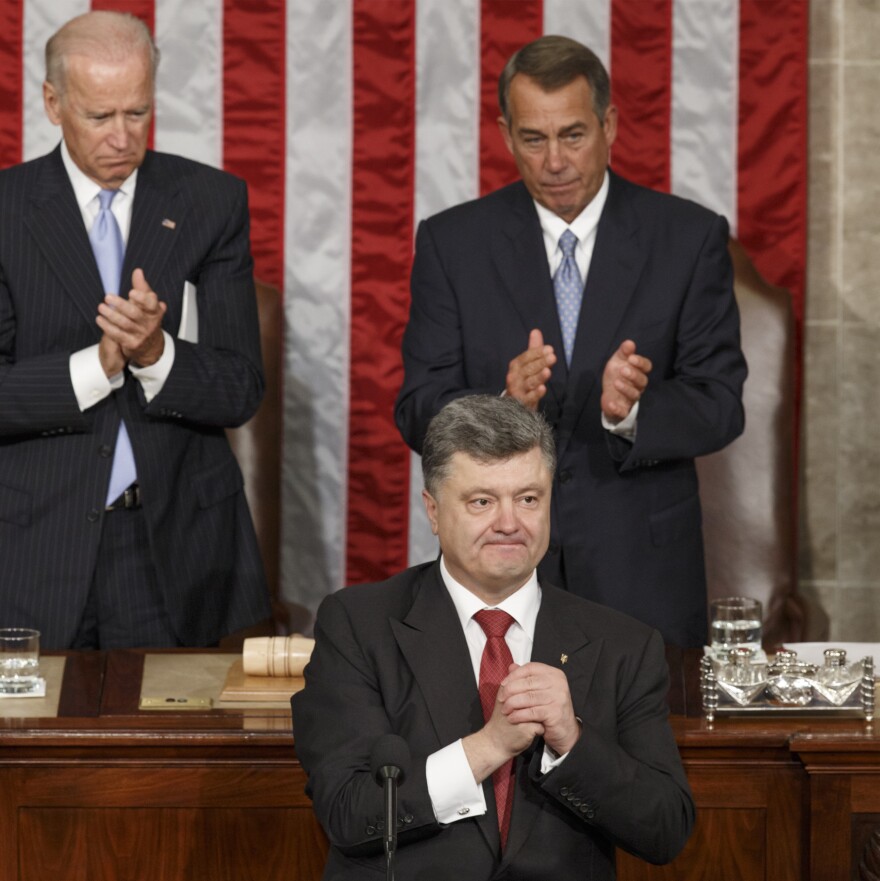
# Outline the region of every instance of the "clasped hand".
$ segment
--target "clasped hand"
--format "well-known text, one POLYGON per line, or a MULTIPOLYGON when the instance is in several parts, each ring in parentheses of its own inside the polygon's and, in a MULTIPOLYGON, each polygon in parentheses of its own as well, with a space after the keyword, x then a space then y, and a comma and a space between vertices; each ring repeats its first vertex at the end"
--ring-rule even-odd
POLYGON ((106 375, 111 376, 121 371, 129 362, 141 367, 150 365, 158 361, 164 350, 164 339, 161 326, 167 306, 150 287, 142 270, 138 268, 132 272, 132 286, 127 299, 113 294, 108 294, 99 306, 96 321, 103 333, 99 346, 99 356, 106 375))
POLYGON ((543 737, 546 745, 559 755, 569 752, 580 737, 580 724, 575 716, 566 676, 561 670, 538 662, 530 662, 521 666, 512 663, 506 678, 501 682, 491 718, 480 731, 464 739, 464 746, 477 782, 481 782, 500 766, 526 749, 536 737, 543 737))

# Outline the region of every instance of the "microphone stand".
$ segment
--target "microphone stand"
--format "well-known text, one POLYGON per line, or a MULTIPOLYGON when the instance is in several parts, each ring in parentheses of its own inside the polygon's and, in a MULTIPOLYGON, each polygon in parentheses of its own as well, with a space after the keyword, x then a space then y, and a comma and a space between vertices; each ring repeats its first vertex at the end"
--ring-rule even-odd
POLYGON ((399 768, 392 766, 382 767, 385 813, 385 823, 384 846, 386 858, 386 881, 394 881, 394 861, 397 844, 397 828, 396 824, 399 768))

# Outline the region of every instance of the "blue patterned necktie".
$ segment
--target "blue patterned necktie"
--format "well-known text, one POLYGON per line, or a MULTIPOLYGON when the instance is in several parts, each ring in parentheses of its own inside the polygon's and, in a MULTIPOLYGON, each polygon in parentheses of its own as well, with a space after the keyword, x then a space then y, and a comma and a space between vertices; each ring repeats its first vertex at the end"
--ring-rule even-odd
POLYGON ((560 237, 559 244, 563 254, 563 258, 553 278, 554 287, 566 361, 570 366, 583 293, 583 285, 574 255, 578 239, 571 230, 567 229, 560 237))
MULTIPOLYGON (((120 229, 110 207, 113 199, 118 191, 102 189, 98 195, 100 205, 99 212, 90 230, 89 237, 105 292, 118 294, 119 290, 124 252, 124 246, 120 229)), ((108 505, 119 497, 126 488, 136 480, 136 471, 133 452, 127 430, 124 422, 120 422, 106 499, 108 505)))

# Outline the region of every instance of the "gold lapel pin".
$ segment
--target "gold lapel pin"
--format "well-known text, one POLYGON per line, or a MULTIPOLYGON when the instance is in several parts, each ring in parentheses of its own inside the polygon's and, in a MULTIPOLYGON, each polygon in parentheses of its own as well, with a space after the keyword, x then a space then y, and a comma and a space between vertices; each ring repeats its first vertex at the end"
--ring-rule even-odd
POLYGON ((560 657, 560 661, 563 665, 567 663, 568 659, 568 655, 566 653, 562 653, 560 657))
POLYGON ((172 230, 176 229, 176 222, 170 219, 166 218, 162 220, 162 226, 172 230))

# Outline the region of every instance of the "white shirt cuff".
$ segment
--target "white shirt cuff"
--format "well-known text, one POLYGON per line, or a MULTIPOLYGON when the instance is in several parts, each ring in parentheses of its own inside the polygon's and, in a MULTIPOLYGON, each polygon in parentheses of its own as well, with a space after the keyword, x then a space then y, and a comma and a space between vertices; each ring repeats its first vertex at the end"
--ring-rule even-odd
POLYGON ((568 754, 568 752, 558 756, 555 752, 545 745, 542 756, 540 771, 542 775, 547 773, 560 765, 564 761, 568 754))
POLYGON ((69 369, 73 389, 80 411, 84 412, 110 395, 113 390, 123 387, 125 377, 122 371, 108 378, 100 362, 99 345, 97 344, 70 354, 69 369))
POLYGON ((632 407, 628 415, 616 425, 609 422, 603 413, 601 417, 603 428, 618 436, 630 441, 634 441, 636 434, 636 426, 639 404, 638 400, 632 407))
POLYGON ((438 823, 448 824, 470 817, 478 816, 486 813, 486 805, 482 786, 476 783, 461 741, 459 740, 430 755, 426 762, 426 778, 428 790, 438 823))
POLYGON ((147 402, 149 402, 160 393, 171 371, 175 356, 175 346, 173 337, 163 330, 164 344, 163 354, 154 364, 143 367, 135 367, 129 364, 129 369, 132 374, 141 384, 147 402))

